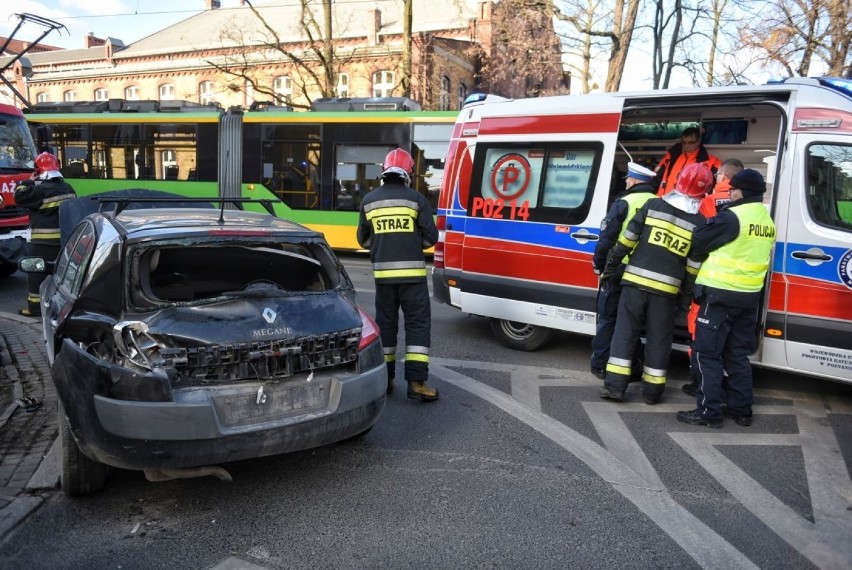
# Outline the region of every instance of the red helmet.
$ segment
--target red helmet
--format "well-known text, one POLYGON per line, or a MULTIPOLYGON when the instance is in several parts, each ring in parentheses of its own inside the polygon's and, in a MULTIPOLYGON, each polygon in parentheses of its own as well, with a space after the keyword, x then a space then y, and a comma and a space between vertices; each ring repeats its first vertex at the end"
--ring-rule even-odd
POLYGON ((701 198, 712 188, 714 176, 709 167, 702 163, 693 163, 684 167, 678 176, 675 189, 682 194, 695 198, 701 198))
POLYGON ((411 176, 413 172, 415 164, 413 159, 410 154, 402 149, 398 148, 388 153, 385 159, 383 167, 382 177, 389 174, 393 174, 398 175, 405 179, 407 185, 411 183, 411 176))
POLYGON ((44 151, 35 158, 35 175, 50 171, 59 171, 60 169, 59 163, 54 155, 44 151))

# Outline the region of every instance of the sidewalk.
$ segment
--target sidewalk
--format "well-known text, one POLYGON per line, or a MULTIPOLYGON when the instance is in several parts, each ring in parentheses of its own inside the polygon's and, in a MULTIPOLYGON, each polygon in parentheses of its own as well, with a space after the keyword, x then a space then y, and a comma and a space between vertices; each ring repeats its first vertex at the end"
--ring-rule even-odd
POLYGON ((56 411, 56 396, 46 356, 39 320, 0 312, 0 415, 0 541, 24 518, 44 501, 48 490, 56 487, 58 480, 54 475, 34 477, 57 436, 56 411), (43 402, 41 406, 28 413, 14 401, 22 396, 43 402))

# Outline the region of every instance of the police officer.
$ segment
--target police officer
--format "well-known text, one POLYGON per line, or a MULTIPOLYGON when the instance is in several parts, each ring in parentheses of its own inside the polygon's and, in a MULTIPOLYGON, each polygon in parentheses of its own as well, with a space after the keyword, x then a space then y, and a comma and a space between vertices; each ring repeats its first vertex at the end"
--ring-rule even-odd
POLYGON ((724 414, 742 426, 752 426, 752 374, 749 356, 755 349, 758 309, 776 233, 774 224, 762 200, 766 187, 762 174, 752 169, 745 169, 731 179, 731 202, 720 206, 719 213, 694 234, 690 262, 701 263, 695 286, 695 296, 700 305, 696 325, 696 334, 692 349, 698 366, 696 371, 698 382, 697 409, 677 412, 677 421, 720 429, 723 425, 723 404, 728 404, 724 414), (726 371, 727 389, 723 388, 723 376, 726 371))
MULTIPOLYGON (((29 214, 31 235, 28 246, 28 255, 40 257, 51 261, 56 258, 60 250, 59 206, 61 202, 77 197, 73 189, 63 178, 56 156, 44 151, 35 160, 35 168, 33 179, 23 181, 15 188, 14 197, 17 205, 27 210, 29 214)), ((22 316, 36 317, 40 316, 40 286, 47 275, 39 273, 28 273, 28 283, 27 306, 17 311, 22 316)))
POLYGON ((381 178, 382 184, 364 197, 361 204, 357 238, 360 245, 370 250, 376 287, 376 321, 379 326, 388 374, 388 394, 393 391, 397 345, 399 310, 403 312, 406 344, 405 353, 405 376, 408 386, 407 397, 424 401, 438 400, 438 390, 427 386, 430 341, 431 313, 424 249, 432 246, 437 242, 438 234, 433 218, 432 208, 424 196, 410 187, 414 164, 410 154, 401 149, 394 149, 386 157, 381 178))
MULTIPOLYGON (((693 231, 704 219, 698 212, 701 199, 712 185, 714 175, 705 164, 688 164, 682 172, 675 189, 664 197, 649 200, 632 219, 608 258, 603 275, 614 275, 624 256, 631 254, 622 277, 623 288, 603 387, 600 392, 600 397, 622 401, 631 373, 631 365, 641 331, 646 330, 645 358, 642 377, 642 390, 645 403, 651 405, 659 401, 664 390, 675 316, 687 272, 696 275, 698 264, 691 268, 687 260, 693 231)), ((691 288, 691 280, 686 280, 687 286, 691 288)))
MULTIPOLYGON (((655 197, 655 190, 649 183, 655 175, 653 171, 633 162, 629 162, 626 180, 626 189, 613 203, 601 224, 600 236, 595 248, 593 259, 594 272, 599 275, 603 272, 608 254, 617 242, 619 236, 626 228, 629 221, 647 201, 655 197)), ((611 340, 615 327, 619 301, 621 294, 621 276, 626 265, 622 263, 616 270, 615 274, 600 281, 597 303, 597 317, 596 332, 592 342, 591 373, 600 379, 604 379, 606 364, 609 358, 611 340)))

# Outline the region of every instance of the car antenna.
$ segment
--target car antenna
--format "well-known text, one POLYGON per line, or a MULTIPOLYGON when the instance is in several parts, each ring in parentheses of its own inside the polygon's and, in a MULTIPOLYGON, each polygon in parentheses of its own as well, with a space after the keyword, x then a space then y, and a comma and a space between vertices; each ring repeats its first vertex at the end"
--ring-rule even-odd
MULTIPOLYGON (((224 219, 225 199, 222 195, 222 176, 220 176, 219 181, 220 208, 220 216, 218 222, 220 225, 224 225, 224 219)), ((229 167, 229 163, 230 149, 226 150, 225 170, 229 167)), ((227 176, 224 177, 227 179, 227 176)))
POLYGON ((633 162, 632 156, 630 154, 624 146, 619 140, 617 144, 628 157, 629 162, 633 162))

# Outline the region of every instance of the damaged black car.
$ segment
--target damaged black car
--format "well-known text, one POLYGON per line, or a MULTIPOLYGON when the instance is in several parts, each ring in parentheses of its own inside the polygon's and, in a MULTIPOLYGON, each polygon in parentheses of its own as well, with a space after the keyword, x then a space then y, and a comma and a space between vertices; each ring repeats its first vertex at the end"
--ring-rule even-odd
POLYGON ((59 402, 62 490, 69 496, 85 495, 103 487, 108 466, 144 471, 149 481, 209 474, 230 479, 221 463, 300 450, 348 439, 369 431, 384 408, 387 379, 378 330, 371 318, 357 305, 351 280, 321 234, 268 214, 221 208, 162 208, 116 209, 88 215, 75 226, 55 263, 32 257, 21 261, 21 270, 49 273, 40 290, 44 334, 59 402))

